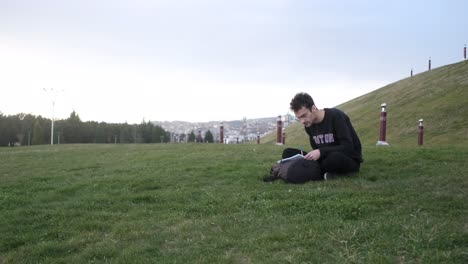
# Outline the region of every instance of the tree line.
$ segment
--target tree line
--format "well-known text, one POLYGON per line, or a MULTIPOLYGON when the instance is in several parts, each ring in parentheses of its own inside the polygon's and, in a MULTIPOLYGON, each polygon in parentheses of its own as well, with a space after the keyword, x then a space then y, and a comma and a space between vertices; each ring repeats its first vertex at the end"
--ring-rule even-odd
MULTIPOLYGON (((204 137, 201 136, 201 134, 200 133, 197 137, 195 134, 193 130, 188 134, 188 142, 207 143, 214 143, 214 137, 211 131, 210 130, 206 131, 204 137)), ((201 131, 199 132, 201 133, 201 131)))
MULTIPOLYGON (((54 121, 54 144, 73 143, 156 143, 169 142, 170 138, 170 133, 161 127, 145 121, 139 124, 120 124, 90 121, 83 122, 74 110, 67 119, 54 121)), ((51 119, 41 117, 23 113, 7 116, 0 112, 0 146, 19 145, 31 145, 50 144, 51 140, 51 127, 52 123, 51 119)))

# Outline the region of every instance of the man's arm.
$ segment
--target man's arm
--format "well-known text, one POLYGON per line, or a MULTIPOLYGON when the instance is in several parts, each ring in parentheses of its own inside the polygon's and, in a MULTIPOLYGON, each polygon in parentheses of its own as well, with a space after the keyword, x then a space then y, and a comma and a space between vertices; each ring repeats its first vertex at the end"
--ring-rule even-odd
POLYGON ((321 157, 321 153, 319 149, 315 149, 317 150, 313 150, 308 153, 304 156, 304 159, 309 160, 317 160, 321 157))

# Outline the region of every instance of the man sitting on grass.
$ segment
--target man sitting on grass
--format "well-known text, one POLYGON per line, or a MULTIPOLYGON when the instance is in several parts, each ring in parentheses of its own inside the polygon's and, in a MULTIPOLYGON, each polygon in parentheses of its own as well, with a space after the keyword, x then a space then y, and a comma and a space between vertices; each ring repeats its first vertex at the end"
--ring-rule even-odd
POLYGON ((307 153, 298 149, 288 148, 283 151, 282 158, 290 157, 303 152, 305 160, 313 160, 318 162, 324 181, 346 173, 359 171, 360 165, 363 161, 362 156, 360 140, 353 127, 348 116, 343 112, 335 108, 326 108, 320 111, 316 106, 312 98, 308 93, 297 93, 289 105, 296 117, 304 126, 309 138, 313 150, 307 153))

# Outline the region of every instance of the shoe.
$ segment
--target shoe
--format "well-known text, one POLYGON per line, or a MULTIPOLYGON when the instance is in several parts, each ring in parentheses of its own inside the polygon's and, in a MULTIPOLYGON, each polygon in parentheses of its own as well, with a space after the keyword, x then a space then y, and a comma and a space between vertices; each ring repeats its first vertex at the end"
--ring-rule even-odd
POLYGON ((325 172, 324 175, 324 180, 332 180, 336 178, 337 178, 337 174, 332 172, 325 172))

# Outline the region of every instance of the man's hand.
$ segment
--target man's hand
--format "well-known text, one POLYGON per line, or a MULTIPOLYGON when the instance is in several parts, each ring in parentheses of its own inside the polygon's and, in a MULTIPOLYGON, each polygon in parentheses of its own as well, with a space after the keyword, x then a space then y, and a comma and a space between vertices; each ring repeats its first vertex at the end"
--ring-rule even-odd
POLYGON ((304 158, 307 160, 318 160, 320 158, 320 154, 321 155, 319 150, 317 149, 315 150, 314 150, 305 155, 304 158))

